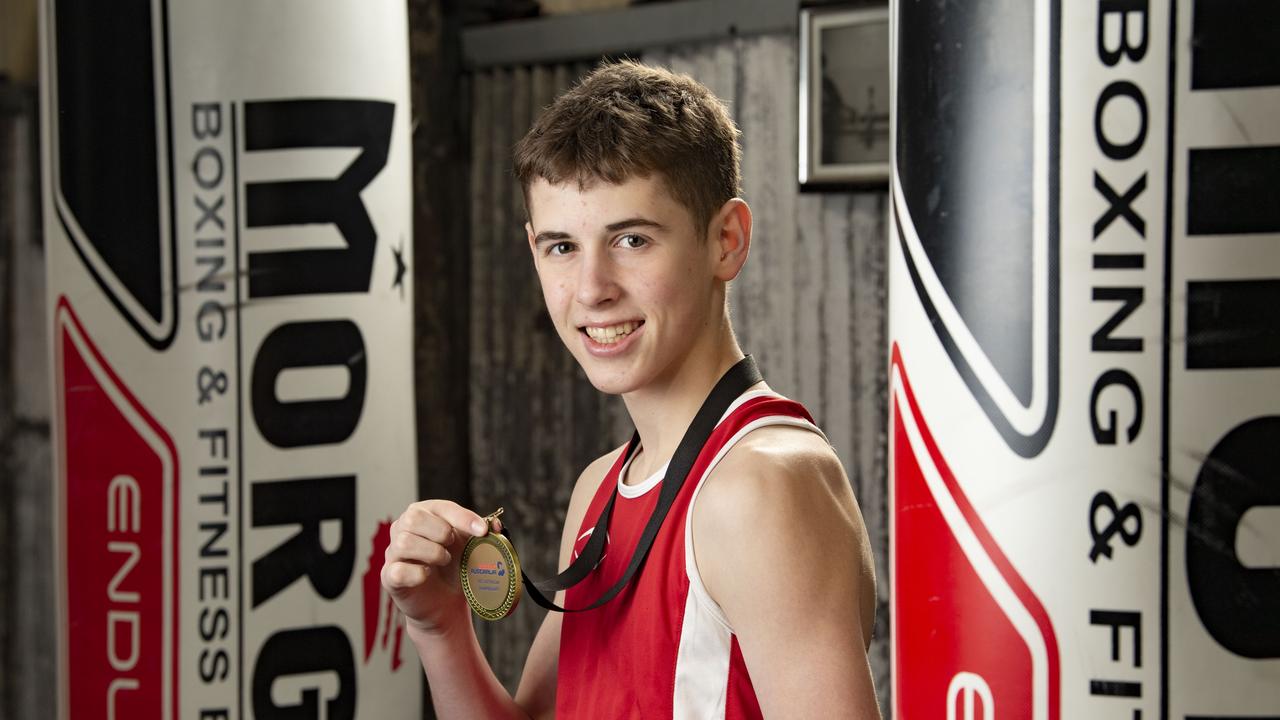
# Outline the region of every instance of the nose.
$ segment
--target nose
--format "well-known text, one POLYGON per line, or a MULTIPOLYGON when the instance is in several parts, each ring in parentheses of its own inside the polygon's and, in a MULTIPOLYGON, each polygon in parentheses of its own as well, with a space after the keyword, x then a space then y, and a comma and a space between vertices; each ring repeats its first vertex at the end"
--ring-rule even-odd
POLYGON ((582 252, 577 281, 576 298, 580 304, 591 307, 601 306, 617 299, 619 290, 615 275, 616 270, 607 252, 589 249, 582 252))

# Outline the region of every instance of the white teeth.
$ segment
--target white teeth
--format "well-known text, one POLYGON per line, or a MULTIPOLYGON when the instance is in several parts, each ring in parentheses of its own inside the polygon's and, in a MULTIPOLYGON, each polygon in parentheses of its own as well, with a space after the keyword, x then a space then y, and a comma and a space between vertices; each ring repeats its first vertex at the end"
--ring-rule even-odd
POLYGON ((640 324, 636 322, 630 321, 612 326, 602 327, 589 326, 584 328, 589 337, 601 344, 612 344, 618 342, 624 337, 634 331, 640 324))

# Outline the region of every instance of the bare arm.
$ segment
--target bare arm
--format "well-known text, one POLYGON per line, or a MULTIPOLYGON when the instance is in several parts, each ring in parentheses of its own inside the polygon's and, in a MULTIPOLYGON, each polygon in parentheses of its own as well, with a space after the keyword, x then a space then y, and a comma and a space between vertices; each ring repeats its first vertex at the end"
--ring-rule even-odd
POLYGON ((487 531, 477 514, 448 501, 432 500, 411 504, 393 524, 381 581, 405 617, 406 630, 417 651, 429 683, 437 715, 442 718, 483 718, 526 720, 531 716, 515 703, 492 672, 475 636, 470 613, 458 582, 458 561, 468 540, 487 531))
POLYGON ((463 718, 526 719, 534 717, 515 702, 497 679, 484 656, 468 617, 464 624, 452 624, 441 632, 430 634, 410 629, 410 637, 413 641, 428 679, 436 715, 441 718, 463 718))
POLYGON ((874 580, 872 560, 859 509, 835 453, 815 434, 789 428, 764 428, 749 435, 725 458, 707 482, 694 509, 695 556, 709 594, 719 603, 736 634, 765 717, 828 717, 839 707, 841 716, 880 719, 866 651, 874 612, 874 580))

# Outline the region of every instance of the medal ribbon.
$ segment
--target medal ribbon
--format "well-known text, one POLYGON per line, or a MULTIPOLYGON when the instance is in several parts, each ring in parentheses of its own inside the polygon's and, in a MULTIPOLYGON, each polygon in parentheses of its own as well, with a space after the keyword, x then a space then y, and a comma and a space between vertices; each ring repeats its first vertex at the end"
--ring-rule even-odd
MULTIPOLYGON (((542 607, 555 612, 581 612, 600 607, 620 594, 645 561, 660 528, 702 449, 724 413, 736 398, 763 379, 754 359, 748 354, 721 377, 698 411, 681 440, 671 460, 663 480, 659 499, 644 529, 626 569, 619 580, 592 603, 580 608, 563 608, 546 597, 580 583, 599 563, 603 556, 609 521, 618 494, 616 484, 583 550, 565 571, 551 579, 534 583, 526 573, 522 579, 529 596, 542 607)), ((637 431, 626 447, 623 463, 638 449, 640 439, 637 431)))

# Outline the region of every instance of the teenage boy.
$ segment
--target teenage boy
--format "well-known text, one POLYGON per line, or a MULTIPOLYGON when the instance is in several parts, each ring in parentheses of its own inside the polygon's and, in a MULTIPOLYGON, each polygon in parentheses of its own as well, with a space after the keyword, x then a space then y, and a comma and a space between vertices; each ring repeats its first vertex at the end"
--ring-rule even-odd
MULTIPOLYGON (((437 499, 412 504, 393 525, 381 579, 399 607, 427 675, 437 713, 441 718, 879 718, 867 656, 875 606, 873 563, 860 512, 837 456, 803 409, 747 376, 742 389, 698 451, 639 572, 616 598, 594 610, 546 616, 530 650, 518 690, 512 698, 496 679, 481 652, 458 580, 458 560, 468 539, 488 532, 485 521, 471 510, 437 499)), ((626 62, 602 66, 551 105, 515 149, 515 173, 525 192, 528 241, 551 321, 596 389, 623 397, 638 438, 590 464, 578 478, 568 509, 560 551, 561 569, 583 552, 607 502, 614 497, 603 557, 583 582, 555 596, 559 606, 588 606, 623 575, 659 498, 675 450, 720 379, 745 367, 727 310, 727 284, 741 272, 751 243, 752 214, 740 194, 738 131, 720 101, 689 77, 626 62)))

